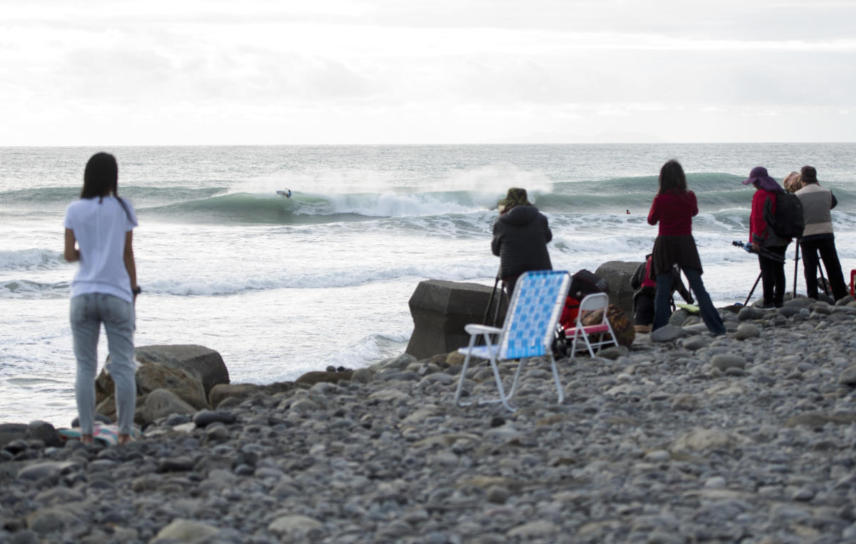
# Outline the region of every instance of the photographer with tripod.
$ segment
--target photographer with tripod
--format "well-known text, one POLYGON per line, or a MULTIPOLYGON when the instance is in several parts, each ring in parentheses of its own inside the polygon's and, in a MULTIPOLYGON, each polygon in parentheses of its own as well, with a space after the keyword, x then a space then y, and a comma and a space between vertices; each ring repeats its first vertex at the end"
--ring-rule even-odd
POLYGON ((517 280, 524 272, 538 270, 553 270, 547 246, 552 239, 552 233, 549 227, 547 218, 536 209, 528 200, 526 189, 510 188, 505 199, 498 201, 500 216, 493 225, 492 253, 500 258, 500 267, 498 276, 502 281, 510 301, 517 280))
POLYGON ((778 198, 785 190, 770 176, 765 168, 760 166, 752 169, 749 178, 742 182, 743 186, 751 184, 756 188, 752 201, 750 220, 750 244, 758 255, 763 291, 762 309, 782 307, 786 288, 784 267, 785 253, 790 239, 781 238, 768 223, 768 218, 775 217, 778 198))
POLYGON ((837 205, 837 201, 831 191, 820 186, 818 182, 816 168, 805 165, 801 170, 800 177, 803 187, 795 193, 803 205, 805 224, 803 236, 799 241, 803 254, 807 296, 814 299, 818 299, 818 285, 817 276, 819 252, 828 276, 829 283, 834 299, 838 300, 848 295, 835 244, 831 214, 831 210, 837 205))

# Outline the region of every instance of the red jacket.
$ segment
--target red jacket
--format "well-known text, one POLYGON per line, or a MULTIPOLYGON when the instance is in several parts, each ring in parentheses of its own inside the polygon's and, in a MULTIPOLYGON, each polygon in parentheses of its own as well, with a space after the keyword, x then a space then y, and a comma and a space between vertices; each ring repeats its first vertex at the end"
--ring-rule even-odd
POLYGON ((773 192, 769 192, 762 189, 757 189, 753 196, 750 217, 750 243, 756 243, 761 244, 770 237, 768 230, 767 225, 764 219, 764 210, 766 201, 769 197, 772 202, 771 212, 775 215, 776 209, 776 202, 777 194, 773 192))
POLYGON ((696 197, 691 190, 683 194, 669 192, 655 196, 648 218, 649 225, 656 225, 659 221, 659 236, 684 236, 692 234, 692 217, 698 214, 698 207, 696 197))

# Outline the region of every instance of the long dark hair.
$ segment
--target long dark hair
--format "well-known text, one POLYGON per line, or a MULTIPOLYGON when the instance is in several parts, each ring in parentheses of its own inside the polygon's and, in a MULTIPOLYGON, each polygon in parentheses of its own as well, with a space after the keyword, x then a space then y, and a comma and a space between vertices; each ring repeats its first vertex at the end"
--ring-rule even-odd
POLYGON ((118 169, 116 160, 113 155, 103 152, 99 152, 91 157, 85 167, 83 187, 81 193, 80 198, 85 199, 108 196, 112 195, 118 197, 117 191, 118 169))
POLYGON ((659 183, 658 194, 663 194, 667 192, 671 192, 675 194, 683 194, 687 192, 687 185, 686 176, 680 163, 673 159, 666 162, 662 167, 659 176, 659 183))

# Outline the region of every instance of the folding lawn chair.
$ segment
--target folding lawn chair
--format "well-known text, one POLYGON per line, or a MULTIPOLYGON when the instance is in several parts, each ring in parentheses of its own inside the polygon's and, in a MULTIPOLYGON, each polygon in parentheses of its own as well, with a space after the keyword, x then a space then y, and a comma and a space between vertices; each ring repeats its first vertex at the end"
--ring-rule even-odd
POLYGON ((567 339, 573 338, 570 357, 573 358, 577 350, 577 340, 582 338, 591 356, 595 356, 593 348, 611 344, 618 345, 617 340, 607 316, 609 301, 607 293, 596 293, 587 295, 581 302, 575 328, 565 330, 565 335, 567 339), (582 325, 582 320, 586 315, 599 310, 603 310, 603 317, 600 324, 586 326, 582 325), (599 341, 590 341, 589 336, 599 334, 599 341), (606 332, 611 338, 604 339, 606 332))
POLYGON ((558 322, 570 285, 570 274, 565 271, 538 271, 524 273, 517 282, 505 321, 503 329, 477 324, 466 325, 465 329, 471 336, 468 347, 458 351, 466 355, 454 401, 459 406, 469 406, 471 402, 461 403, 460 398, 470 358, 474 356, 490 361, 500 398, 480 401, 480 403, 501 402, 505 408, 511 411, 517 410, 508 403, 516 391, 522 369, 527 358, 546 355, 550 357, 559 403, 563 402, 563 393, 552 349, 558 322), (520 359, 511 389, 506 395, 499 372, 497 360, 520 359), (480 334, 486 344, 482 346, 474 345, 480 334), (491 343, 491 335, 500 337, 497 344, 491 343))

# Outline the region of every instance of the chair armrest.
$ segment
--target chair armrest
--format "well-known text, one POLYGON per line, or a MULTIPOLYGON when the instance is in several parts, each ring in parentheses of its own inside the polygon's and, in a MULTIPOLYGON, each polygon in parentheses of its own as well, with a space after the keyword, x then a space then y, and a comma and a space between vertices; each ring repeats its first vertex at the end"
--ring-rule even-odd
POLYGON ((469 324, 465 326, 465 331, 470 335, 483 333, 488 334, 500 334, 502 331, 502 329, 478 324, 469 324))

